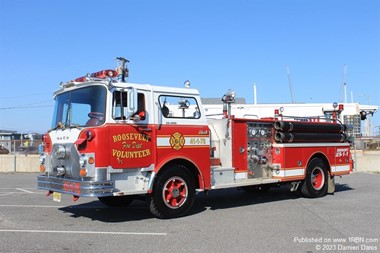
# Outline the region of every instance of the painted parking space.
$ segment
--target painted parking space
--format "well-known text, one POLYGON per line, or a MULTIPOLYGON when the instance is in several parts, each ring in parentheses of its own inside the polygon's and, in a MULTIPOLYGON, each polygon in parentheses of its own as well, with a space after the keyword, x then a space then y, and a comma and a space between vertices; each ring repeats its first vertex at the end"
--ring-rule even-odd
POLYGON ((316 199, 301 198, 282 189, 274 189, 262 195, 248 193, 235 189, 212 191, 206 196, 202 194, 197 196, 194 211, 185 217, 167 220, 153 218, 143 200, 136 201, 126 208, 110 208, 103 206, 96 198, 81 198, 73 203, 71 196, 64 195, 61 202, 54 202, 52 196, 46 197, 46 191, 33 189, 35 175, 0 175, 0 252, 103 252, 107 251, 120 252, 264 252, 313 252, 319 244, 310 240, 315 239, 328 241, 338 239, 347 240, 340 247, 356 247, 356 243, 349 243, 350 238, 356 237, 365 238, 365 245, 369 250, 378 247, 379 222, 380 218, 379 214, 380 202, 376 201, 380 193, 378 186, 379 175, 359 173, 336 179, 336 194, 316 199), (277 240, 272 240, 275 233, 277 240))

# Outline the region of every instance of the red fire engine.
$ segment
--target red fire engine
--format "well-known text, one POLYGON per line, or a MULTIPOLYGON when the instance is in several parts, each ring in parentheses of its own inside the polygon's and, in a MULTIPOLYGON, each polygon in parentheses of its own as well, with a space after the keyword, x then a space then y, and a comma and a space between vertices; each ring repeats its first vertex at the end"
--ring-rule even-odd
POLYGON ((272 117, 259 119, 235 118, 230 111, 235 98, 234 92, 230 91, 221 98, 224 104, 222 116, 216 119, 207 117, 197 90, 189 88, 189 82, 185 83, 186 88, 175 88, 129 83, 125 81, 128 74, 125 58, 118 58, 117 70, 104 70, 61 84, 60 89, 54 93, 55 105, 52 127, 44 137, 43 152, 40 158, 41 174, 38 178, 38 188, 48 190, 48 195, 54 194, 58 199, 62 193, 73 195, 74 201, 80 197, 97 197, 103 204, 111 206, 128 206, 137 195, 146 195, 151 213, 158 218, 169 218, 184 215, 193 205, 196 192, 235 187, 240 187, 246 190, 259 189, 286 183, 290 185, 292 191, 299 190, 306 197, 319 197, 334 192, 334 177, 352 173, 352 163, 346 128, 334 117, 324 121, 320 119, 285 119, 277 109, 272 117))

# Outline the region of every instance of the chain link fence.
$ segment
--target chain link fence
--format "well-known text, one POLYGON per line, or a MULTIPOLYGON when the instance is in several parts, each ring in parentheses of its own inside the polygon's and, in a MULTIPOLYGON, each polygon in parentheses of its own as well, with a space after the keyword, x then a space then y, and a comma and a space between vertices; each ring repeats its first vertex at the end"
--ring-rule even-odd
POLYGON ((355 145, 357 150, 369 150, 380 151, 380 136, 375 136, 373 137, 366 137, 356 138, 355 141, 355 145))
POLYGON ((0 155, 8 154, 13 155, 18 155, 23 154, 21 155, 35 154, 39 154, 39 145, 43 142, 40 140, 30 140, 26 139, 28 140, 0 140, 0 155))

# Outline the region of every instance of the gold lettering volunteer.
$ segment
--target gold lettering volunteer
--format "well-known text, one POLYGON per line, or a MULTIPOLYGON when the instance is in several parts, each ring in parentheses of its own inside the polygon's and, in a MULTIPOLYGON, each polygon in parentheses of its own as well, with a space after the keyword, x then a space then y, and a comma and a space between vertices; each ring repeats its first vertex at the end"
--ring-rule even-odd
POLYGON ((151 155, 151 153, 149 149, 142 150, 138 151, 125 151, 113 149, 112 155, 113 157, 122 158, 132 159, 135 158, 141 158, 146 157, 151 155))

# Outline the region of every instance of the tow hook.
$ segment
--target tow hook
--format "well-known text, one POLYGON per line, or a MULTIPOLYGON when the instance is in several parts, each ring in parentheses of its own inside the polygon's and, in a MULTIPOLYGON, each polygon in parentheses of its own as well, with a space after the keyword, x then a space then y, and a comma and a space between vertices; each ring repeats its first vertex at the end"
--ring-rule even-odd
POLYGON ((291 182, 291 187, 290 191, 293 192, 297 191, 298 188, 301 182, 302 181, 298 181, 296 182, 291 182))
POLYGON ((81 197, 77 196, 74 195, 72 199, 75 203, 76 201, 81 197))

